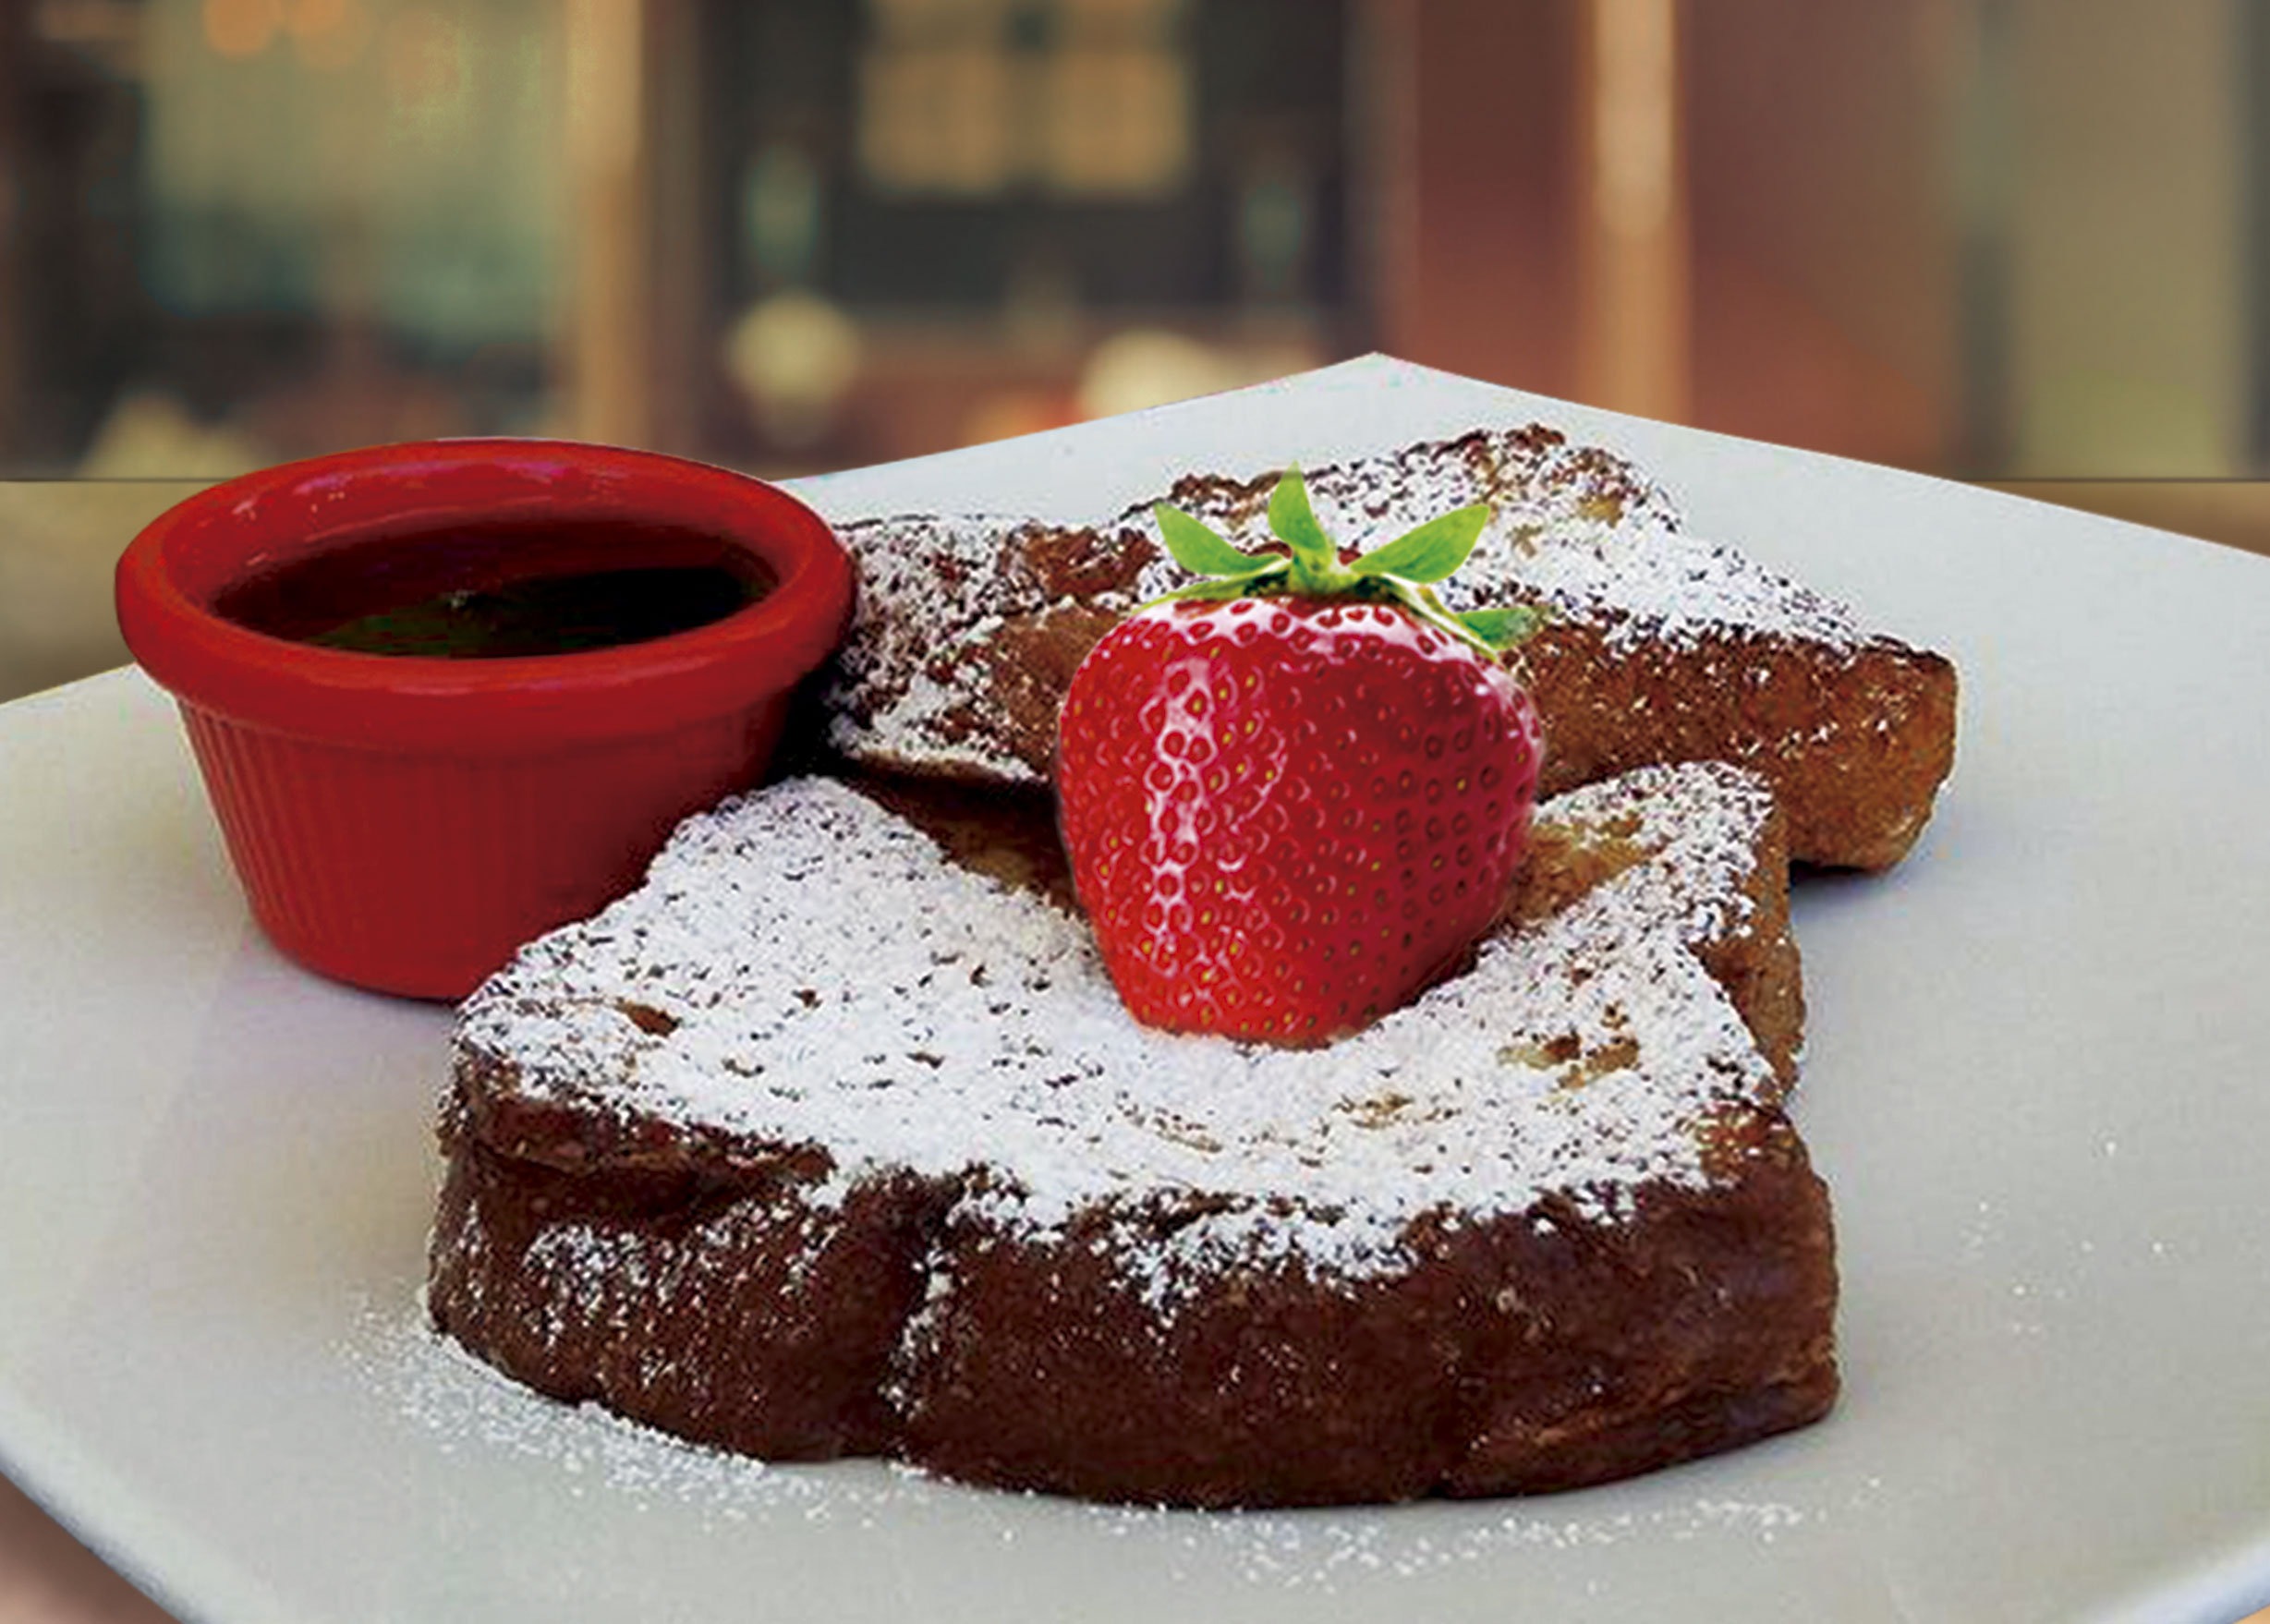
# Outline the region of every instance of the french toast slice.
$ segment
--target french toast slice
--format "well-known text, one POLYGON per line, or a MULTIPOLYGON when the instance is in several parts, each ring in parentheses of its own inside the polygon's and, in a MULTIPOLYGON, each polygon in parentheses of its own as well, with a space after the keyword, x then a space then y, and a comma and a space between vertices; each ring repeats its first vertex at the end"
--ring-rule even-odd
POLYGON ((463 1007, 440 1132, 448 1167, 432 1238, 428 1304, 439 1328, 519 1381, 702 1442, 778 1460, 890 1454, 967 1482, 1196 1507, 1318 1504, 1551 1490, 1647 1470, 1813 1421, 1833 1402, 1836 1279, 1827 1197, 1784 1112, 1803 1024, 1780 813, 1757 776, 1712 764, 1645 770, 1563 795, 1542 809, 1507 914, 1463 967, 1376 1025, 1324 1050, 1288 1051, 1147 1030, 1127 1018, 1068 899, 1045 798, 795 779, 688 820, 630 897, 532 944, 463 1007))
MULTIPOLYGON (((1884 868, 1912 847, 1953 763, 1957 676, 1948 660, 1863 627, 1849 610, 1721 546, 1688 536, 1669 498, 1624 460, 1532 425, 1492 430, 1305 471, 1310 498, 1327 532, 1359 544, 1469 503, 1489 503, 1495 515, 1460 575, 1439 589, 1452 610, 1531 601, 1553 612, 1518 660, 1547 728, 1545 794, 1651 764, 1718 758, 1758 770, 1780 796, 1796 860, 1829 867, 1884 868)), ((1022 785, 1048 782, 1062 697, 1086 651, 1126 612, 1182 583, 1145 502, 1094 525, 1056 525, 1001 515, 870 517, 838 526, 861 571, 861 600, 827 697, 831 741, 863 768, 1022 785)), ((1163 496, 1251 549, 1265 543, 1273 470, 1247 479, 1188 477, 1163 496)))

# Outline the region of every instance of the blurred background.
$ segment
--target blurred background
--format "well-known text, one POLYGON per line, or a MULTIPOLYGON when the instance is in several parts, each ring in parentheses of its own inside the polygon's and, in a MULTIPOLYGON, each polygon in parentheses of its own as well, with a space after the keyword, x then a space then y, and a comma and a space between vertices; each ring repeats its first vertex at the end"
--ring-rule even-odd
POLYGON ((2252 472, 2265 455, 2262 118, 2266 63, 2260 7, 2235 0, 7 0, 0 6, 0 469, 12 476, 212 474, 352 443, 446 431, 558 431, 653 445, 779 473, 897 457, 1239 382, 1376 348, 1498 382, 1730 430, 1967 477, 2252 472))
POLYGON ((645 444, 781 476, 929 452, 1234 385, 1374 349, 1540 393, 1966 479, 2234 478, 2270 462, 2270 25, 2246 0, 0 0, 0 693, 87 666, 59 628, 108 619, 101 570, 164 491, 67 491, 38 480, 198 480, 340 446, 435 434, 531 431, 645 444))

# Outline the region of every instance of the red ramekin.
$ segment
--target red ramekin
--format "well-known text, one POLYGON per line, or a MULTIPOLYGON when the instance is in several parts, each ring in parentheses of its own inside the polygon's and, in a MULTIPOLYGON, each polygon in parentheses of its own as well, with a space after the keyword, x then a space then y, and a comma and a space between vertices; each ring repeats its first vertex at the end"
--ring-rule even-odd
POLYGON ((115 606, 125 640, 148 674, 175 695, 251 912, 279 949, 314 971, 366 988, 427 999, 460 999, 535 934, 591 913, 630 887, 678 819, 759 779, 779 739, 794 687, 832 651, 849 619, 854 588, 850 559, 821 519, 785 491, 728 470, 655 454, 559 441, 459 440, 376 447, 275 467, 221 484, 177 505, 140 533, 116 568, 115 606), (774 583, 766 596, 716 622, 645 642, 562 655, 458 660, 343 652, 249 629, 215 613, 215 601, 246 580, 356 544, 550 523, 620 529, 624 551, 581 568, 640 568, 640 535, 698 534, 754 556, 774 583))

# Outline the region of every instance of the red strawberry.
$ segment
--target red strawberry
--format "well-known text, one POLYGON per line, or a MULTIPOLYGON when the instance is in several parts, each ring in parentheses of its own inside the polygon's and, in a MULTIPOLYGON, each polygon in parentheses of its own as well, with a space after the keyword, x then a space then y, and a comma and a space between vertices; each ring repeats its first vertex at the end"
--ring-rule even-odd
POLYGON ((1216 576, 1139 612, 1102 639, 1073 677, 1062 716, 1056 776, 1062 828, 1080 896, 1118 991, 1135 1017, 1156 1026, 1295 1044, 1319 1044, 1360 1027, 1405 1001, 1450 965, 1496 918, 1524 843, 1541 757, 1540 729, 1532 703, 1496 649, 1535 623, 1530 612, 1499 609, 1453 617, 1426 588, 1463 564, 1487 516, 1487 508, 1462 509, 1345 564, 1317 526, 1296 469, 1272 495, 1269 516, 1291 555, 1245 554, 1174 508, 1157 509, 1168 547, 1186 567, 1216 576))

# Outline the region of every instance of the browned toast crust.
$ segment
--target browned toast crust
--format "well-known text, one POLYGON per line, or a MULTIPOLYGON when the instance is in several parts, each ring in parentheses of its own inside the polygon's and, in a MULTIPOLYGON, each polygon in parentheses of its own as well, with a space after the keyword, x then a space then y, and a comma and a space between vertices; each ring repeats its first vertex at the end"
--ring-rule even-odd
MULTIPOLYGON (((1424 1065, 1359 1097, 1323 1097, 1325 1140, 1358 1156, 1404 1143, 1506 1157, 1511 1194, 1442 1201, 1419 1170, 1384 1194, 1295 1160, 1281 1190, 1207 1174, 1244 1155, 1234 1097, 1220 1121, 1177 1117, 1127 1161, 1124 1113, 1150 1111, 1141 1069, 1064 1088, 1065 1145, 1098 1147, 1060 1166, 1031 1121, 975 1123, 965 1154, 874 1153, 856 1125, 830 1139, 677 1071, 698 1039, 753 1091, 828 1084, 808 1043, 734 1048, 744 1028, 803 1020, 805 989, 741 1004, 680 962, 651 912, 717 865, 775 861, 713 830, 625 905, 536 946, 467 1007, 442 1133, 448 1170, 433 1236, 429 1306, 439 1327, 510 1375, 568 1401, 592 1400, 683 1436, 779 1460, 888 1453, 967 1481, 1154 1503, 1260 1506, 1499 1494, 1574 1486, 1690 1458, 1814 1420, 1833 1402, 1835 1274, 1827 1198, 1782 1109, 1802 1038, 1803 1000, 1787 916, 1783 824, 1756 781, 1723 766, 1641 774, 1542 809, 1531 858, 1476 976, 1541 974, 1546 990, 1467 1002, 1448 984, 1397 1019, 1420 1054, 1452 1056, 1464 1021, 1505 1008, 1489 1041, 1524 1103, 1465 1119, 1467 1085, 1424 1065), (1662 1010, 1585 1001, 1629 965, 1583 961, 1585 945, 1616 942, 1643 967, 1631 996, 1702 966, 1662 1010), (1350 1244, 1376 1194, 1386 1216, 1384 1250, 1350 1244), (1644 1146, 1583 1143, 1592 1114, 1644 1146), (792 1078, 749 1060, 803 1055, 792 1078)), ((945 804, 903 786, 892 794, 959 857, 1043 894, 1062 883, 1040 802, 989 815, 983 797, 945 804)), ((958 1085, 950 1034, 909 1065, 850 1082, 887 1115, 907 1088, 958 1085)), ((936 973, 1011 986, 1010 959, 941 958, 936 973)), ((1144 1053, 1221 1057, 1236 1046, 1171 1038, 1144 1053)), ((950 895, 912 868, 905 906, 950 895)), ((1261 1059, 1256 1091, 1291 1076, 1261 1059)))
POLYGON ((1729 760, 1749 767, 1775 785, 1796 860, 1828 867, 1881 870, 1905 855, 1928 821, 1936 793, 1952 768, 1957 690, 1954 668, 1944 657, 1885 640, 1840 649, 1729 633, 1706 635, 1690 645, 1639 643, 1611 654, 1601 624, 1570 618, 1548 624, 1522 649, 1522 665, 1549 734, 1540 792, 1548 795, 1660 761, 1729 760))

